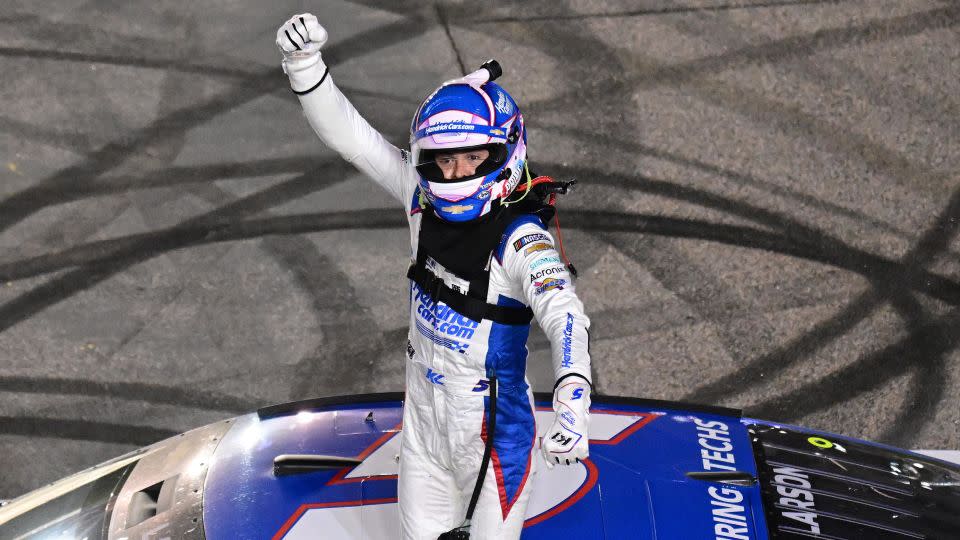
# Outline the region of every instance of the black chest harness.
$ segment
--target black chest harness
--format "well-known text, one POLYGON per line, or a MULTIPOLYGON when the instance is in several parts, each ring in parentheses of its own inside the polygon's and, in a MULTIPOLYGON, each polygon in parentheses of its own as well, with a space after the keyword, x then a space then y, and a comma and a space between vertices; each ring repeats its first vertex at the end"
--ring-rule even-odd
POLYGON ((408 269, 407 277, 413 281, 435 301, 444 303, 463 316, 478 322, 485 319, 503 324, 514 325, 529 324, 534 314, 528 306, 517 307, 492 304, 487 302, 491 260, 501 244, 505 242, 511 225, 527 216, 536 216, 544 227, 552 218, 556 209, 538 197, 532 196, 524 200, 506 207, 500 206, 479 220, 463 223, 446 222, 437 217, 429 206, 424 208, 418 237, 417 259, 408 269), (427 268, 428 257, 461 280, 470 283, 467 291, 451 287, 427 268))

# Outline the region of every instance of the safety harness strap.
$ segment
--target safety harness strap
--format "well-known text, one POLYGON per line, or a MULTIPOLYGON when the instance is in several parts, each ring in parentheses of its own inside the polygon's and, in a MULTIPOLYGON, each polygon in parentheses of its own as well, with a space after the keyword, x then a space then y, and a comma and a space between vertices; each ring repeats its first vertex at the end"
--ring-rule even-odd
POLYGON ((533 311, 527 306, 521 308, 495 305, 466 295, 451 288, 431 272, 418 259, 417 263, 411 264, 408 270, 407 277, 413 281, 435 301, 444 303, 461 315, 478 322, 485 319, 508 325, 525 325, 530 323, 533 317, 533 311))

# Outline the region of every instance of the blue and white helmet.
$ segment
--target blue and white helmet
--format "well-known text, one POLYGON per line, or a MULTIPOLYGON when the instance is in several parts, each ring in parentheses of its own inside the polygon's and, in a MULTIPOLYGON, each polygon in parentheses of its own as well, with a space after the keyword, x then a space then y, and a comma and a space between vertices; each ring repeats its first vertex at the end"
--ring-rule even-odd
POLYGON ((410 143, 413 161, 418 171, 420 188, 438 216, 448 221, 461 222, 476 219, 488 213, 516 188, 522 177, 526 159, 526 135, 522 116, 513 98, 502 88, 492 81, 488 69, 482 68, 464 77, 446 82, 429 96, 419 108, 412 122, 410 143), (478 166, 473 176, 446 181, 435 161, 435 155, 440 151, 461 151, 480 148, 489 150, 489 157, 478 166))

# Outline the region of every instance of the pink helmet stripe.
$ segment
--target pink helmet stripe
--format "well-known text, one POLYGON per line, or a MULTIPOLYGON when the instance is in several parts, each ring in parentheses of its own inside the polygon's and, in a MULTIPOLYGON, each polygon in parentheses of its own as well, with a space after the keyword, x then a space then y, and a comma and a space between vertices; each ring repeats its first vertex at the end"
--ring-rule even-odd
POLYGON ((491 126, 495 125, 495 109, 494 104, 490 97, 484 92, 476 88, 470 87, 475 91, 483 98, 487 105, 490 114, 489 121, 489 125, 491 126))

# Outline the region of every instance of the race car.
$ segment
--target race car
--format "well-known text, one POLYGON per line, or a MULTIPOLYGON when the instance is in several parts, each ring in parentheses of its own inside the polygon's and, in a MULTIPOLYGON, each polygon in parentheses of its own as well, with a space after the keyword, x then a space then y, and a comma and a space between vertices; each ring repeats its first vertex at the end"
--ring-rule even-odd
MULTIPOLYGON (((860 440, 743 417, 739 410, 651 400, 596 396, 591 410, 591 458, 574 466, 539 469, 522 539, 699 539, 737 540, 770 539, 960 539, 960 465, 956 451, 935 457, 860 440)), ((393 393, 316 399, 274 406, 193 430, 122 456, 15 499, 0 507, 0 538, 151 539, 394 539, 399 531, 396 491, 403 394, 393 393)), ((553 414, 548 394, 537 394, 538 426, 549 426, 553 414)))

